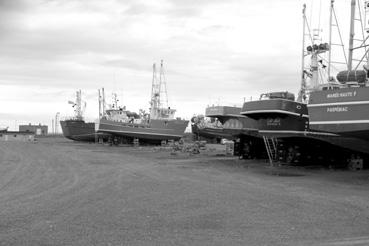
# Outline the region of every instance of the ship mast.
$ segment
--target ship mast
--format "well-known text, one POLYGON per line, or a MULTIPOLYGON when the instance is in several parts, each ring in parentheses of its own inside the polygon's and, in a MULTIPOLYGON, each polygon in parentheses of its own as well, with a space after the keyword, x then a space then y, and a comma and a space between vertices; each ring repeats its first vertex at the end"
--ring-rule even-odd
POLYGON ((115 93, 112 94, 112 98, 113 104, 112 105, 112 109, 118 109, 118 101, 119 101, 117 97, 117 94, 115 93))
POLYGON ((106 108, 105 93, 104 88, 102 88, 102 112, 104 116, 106 113, 106 108))
MULTIPOLYGON (((330 11, 329 28, 329 43, 330 47, 332 43, 332 24, 333 12, 334 4, 334 0, 331 0, 330 11)), ((330 81, 331 75, 330 77, 331 63, 331 49, 329 49, 328 54, 328 72, 327 70, 328 76, 328 81, 330 81)))
POLYGON ((351 9, 350 26, 350 32, 349 45, 348 62, 347 67, 349 72, 350 71, 352 70, 353 50, 353 45, 355 30, 354 32, 355 16, 356 0, 351 0, 351 9))
POLYGON ((153 67, 152 90, 151 97, 150 106, 151 104, 150 113, 150 118, 153 119, 173 119, 174 117, 175 109, 170 109, 170 107, 168 107, 168 101, 166 83, 164 72, 163 64, 163 60, 161 60, 159 80, 157 78, 156 69, 156 65, 154 62, 153 67))
POLYGON ((99 102, 99 117, 100 119, 104 116, 106 115, 106 109, 105 94, 104 89, 103 87, 100 91, 100 89, 98 90, 99 102))
POLYGON ((82 103, 81 94, 81 90, 78 90, 76 93, 76 99, 75 108, 76 118, 78 119, 82 119, 82 103))
POLYGON ((167 91, 165 75, 164 76, 163 60, 161 60, 160 73, 160 90, 160 96, 161 100, 163 97, 165 101, 165 105, 161 105, 161 106, 168 107, 168 100, 167 91))
POLYGON ((74 117, 79 120, 83 120, 83 113, 85 109, 86 105, 86 101, 82 107, 82 95, 81 90, 77 90, 79 91, 76 91, 76 98, 74 102, 72 101, 68 101, 68 104, 72 104, 72 106, 74 109, 75 115, 74 117))
POLYGON ((150 106, 151 106, 150 111, 150 115, 151 119, 159 117, 158 116, 158 112, 157 112, 160 107, 160 84, 158 83, 156 71, 156 65, 154 62, 153 66, 153 70, 152 85, 151 97, 150 106))
POLYGON ((360 7, 360 4, 353 0, 352 0, 351 7, 351 19, 350 26, 349 53, 349 57, 348 70, 349 72, 353 70, 356 71, 362 62, 366 62, 366 66, 364 66, 364 70, 368 71, 368 64, 369 60, 368 53, 369 51, 367 43, 369 36, 364 34, 364 29, 368 34, 368 17, 367 19, 369 12, 369 1, 365 1, 364 12, 365 10, 364 19, 364 20, 363 19, 360 7), (362 40, 360 39, 354 38, 355 34, 355 21, 359 21, 361 25, 361 28, 362 40), (364 47, 365 51, 361 59, 355 59, 353 58, 353 54, 354 50, 359 49, 364 47), (354 47, 354 41, 361 41, 360 45, 354 47), (358 8, 358 12, 359 18, 355 17, 356 13, 355 14, 356 8, 357 7, 358 8), (358 61, 354 69, 353 66, 353 61, 358 61), (363 25, 363 21, 365 24, 366 25, 363 25))
POLYGON ((303 4, 303 11, 302 9, 303 17, 303 31, 302 50, 302 54, 301 73, 301 86, 297 101, 301 102, 305 99, 306 89, 305 69, 305 39, 306 33, 305 35, 306 17, 306 4, 303 4))

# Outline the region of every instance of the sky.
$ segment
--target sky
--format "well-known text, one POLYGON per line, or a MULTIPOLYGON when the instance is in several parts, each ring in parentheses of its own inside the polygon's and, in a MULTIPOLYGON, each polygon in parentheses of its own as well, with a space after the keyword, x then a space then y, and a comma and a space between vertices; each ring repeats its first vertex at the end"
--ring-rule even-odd
MULTIPOLYGON (((276 91, 290 91, 297 94, 300 85, 302 30, 302 0, 286 0, 280 1, 260 0, 256 1, 246 0, 96 0, 0 0, 0 127, 8 126, 17 130, 19 124, 50 124, 58 111, 62 118, 73 116, 73 109, 68 102, 75 99, 75 92, 81 88, 83 100, 87 103, 85 119, 91 121, 98 117, 98 89, 105 88, 108 103, 112 93, 117 93, 121 104, 133 111, 149 108, 152 77, 152 65, 163 59, 170 107, 177 109, 176 116, 189 119, 195 114, 204 114, 207 105, 233 105, 242 106, 243 101, 258 98, 261 93, 276 91)), ((328 11, 327 1, 307 0, 308 8, 323 11, 328 11)), ((313 18, 308 9, 308 14, 314 26, 322 26, 328 19, 328 12, 321 19, 313 18)), ((349 1, 345 0, 344 10, 348 13, 349 1)))

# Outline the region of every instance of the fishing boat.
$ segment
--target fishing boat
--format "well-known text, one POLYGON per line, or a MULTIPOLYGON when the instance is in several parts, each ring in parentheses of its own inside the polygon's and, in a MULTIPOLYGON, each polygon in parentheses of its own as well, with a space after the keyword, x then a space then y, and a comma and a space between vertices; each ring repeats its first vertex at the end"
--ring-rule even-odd
POLYGON ((241 131, 242 127, 242 122, 238 119, 245 116, 239 115, 241 108, 237 107, 221 106, 211 106, 206 108, 205 115, 199 115, 192 117, 191 122, 191 130, 194 135, 196 140, 200 140, 204 139, 217 142, 219 143, 222 139, 234 139, 237 134, 241 131), (236 134, 233 134, 226 130, 234 130, 236 134))
POLYGON ((71 104, 74 109, 75 115, 72 117, 60 121, 60 123, 64 137, 76 141, 86 141, 90 142, 95 141, 96 134, 95 131, 95 122, 85 122, 83 115, 84 110, 86 106, 86 102, 82 103, 81 90, 76 91, 76 100, 67 102, 71 104))
MULTIPOLYGON (((368 64, 362 64, 368 61, 368 52, 366 46, 366 42, 369 36, 364 36, 360 45, 354 47, 354 40, 359 38, 355 36, 355 21, 360 21, 361 19, 355 15, 356 7, 359 3, 355 0, 351 0, 351 7, 350 38, 348 53, 347 70, 341 71, 336 75, 337 83, 328 83, 314 87, 310 94, 308 106, 310 117, 310 128, 315 131, 322 132, 328 132, 340 135, 346 137, 350 137, 369 141, 369 116, 367 112, 369 112, 369 101, 368 64), (363 51, 359 62, 354 67, 354 60, 353 53, 360 50, 363 51)), ((368 18, 368 3, 366 0, 365 11, 368 18)), ((364 33, 368 33, 369 29, 367 26, 364 33)), ((361 34, 361 29, 356 31, 361 34)), ((358 16, 362 17, 359 12, 358 16)))
POLYGON ((195 116, 191 119, 191 124, 192 132, 196 137, 198 139, 202 137, 209 139, 214 139, 218 142, 223 138, 230 140, 238 139, 242 134, 252 134, 256 135, 257 133, 255 122, 247 117, 240 114, 241 110, 241 107, 227 106, 213 106, 206 107, 205 113, 205 117, 201 115, 195 116))
MULTIPOLYGON (((309 131, 309 119, 308 108, 306 102, 305 78, 300 87, 305 89, 300 91, 297 100, 292 92, 285 91, 281 91, 265 93, 261 94, 259 100, 244 102, 241 114, 249 117, 253 119, 257 122, 257 128, 259 133, 263 138, 270 162, 277 160, 281 160, 289 162, 295 161, 299 155, 301 143, 305 143, 303 139, 309 131)), ((307 22, 305 13, 307 5, 303 5, 303 44, 302 67, 305 67, 304 63, 305 55, 305 29, 307 22)), ((317 54, 329 48, 327 44, 315 45, 317 54)), ((306 73, 302 73, 303 79, 306 73)))
POLYGON ((110 112, 110 115, 102 115, 96 124, 97 132, 101 133, 110 134, 115 137, 122 138, 127 138, 134 139, 141 142, 160 143, 161 141, 174 140, 178 140, 183 137, 186 128, 189 121, 174 117, 176 110, 168 106, 166 87, 166 83, 164 75, 163 61, 161 61, 160 72, 160 79, 157 78, 156 69, 156 64, 153 65, 153 70, 152 89, 150 105, 150 113, 147 114, 142 112, 137 118, 130 116, 123 118, 118 118, 112 117, 119 113, 119 111, 114 111, 110 112))
POLYGON ((283 92, 273 92, 262 94, 258 100, 245 102, 242 109, 241 114, 249 117, 253 119, 257 122, 257 127, 258 131, 262 136, 283 137, 289 137, 298 136, 302 134, 305 134, 308 129, 308 120, 309 118, 306 104, 296 101, 293 93, 281 91, 283 92))
MULTIPOLYGON (((314 133, 320 134, 322 140, 352 150, 348 153, 361 158, 369 154, 369 86, 368 73, 369 73, 367 44, 369 27, 364 20, 368 20, 369 14, 369 1, 364 1, 364 9, 358 0, 351 0, 350 31, 347 64, 346 69, 339 72, 332 80, 330 74, 331 56, 329 52, 328 69, 328 76, 329 80, 322 84, 313 83, 313 86, 309 93, 308 107, 310 118, 310 130, 314 133), (354 56, 354 52, 360 53, 358 58, 354 56), (360 26, 360 30, 355 30, 355 26, 360 26), (355 45, 355 41, 360 43, 355 45), (363 9, 365 13, 360 12, 363 9), (362 36, 358 37, 357 33, 362 36)), ((317 64, 317 58, 312 56, 312 64, 317 64)), ((331 13, 334 12, 333 0, 331 6, 331 13)))
POLYGON ((257 126, 257 121, 249 117, 240 114, 241 110, 241 107, 225 106, 210 106, 206 108, 205 117, 201 116, 196 116, 192 118, 191 123, 192 131, 198 141, 205 137, 205 140, 214 140, 219 143, 223 139, 231 140, 234 141, 235 145, 236 154, 245 159, 264 157, 263 144, 262 139, 258 133, 257 126))
MULTIPOLYGON (((265 93, 261 94, 259 100, 244 102, 241 114, 249 117, 253 119, 257 122, 257 128, 259 133, 263 138, 265 146, 270 162, 282 160, 288 162, 296 161, 297 157, 300 156, 300 145, 309 130, 309 117, 307 105, 304 100, 306 99, 305 90, 301 90, 297 99, 293 93, 286 91, 281 91, 265 93)), ((304 5, 303 10, 303 39, 303 46, 305 45, 305 28, 307 24, 305 13, 306 9, 306 5, 304 5)), ((317 46, 318 50, 323 49, 328 49, 328 45, 317 46)), ((305 47, 304 46, 303 53, 302 65, 304 68, 305 47)), ((306 86, 303 83, 301 87, 306 86)), ((305 76, 303 72, 302 76, 305 76)))
MULTIPOLYGON (((310 34, 310 28, 307 23, 304 4, 303 13, 304 26, 303 33, 302 76, 300 93, 297 102, 290 96, 276 97, 274 93, 269 94, 269 99, 245 103, 241 113, 258 120, 259 133, 263 135, 266 148, 271 161, 280 158, 289 162, 296 162, 300 160, 318 160, 313 157, 319 157, 322 161, 333 160, 358 160, 369 153, 369 117, 368 113, 369 107, 368 65, 364 65, 362 70, 358 69, 360 62, 367 59, 367 49, 361 58, 359 64, 353 69, 353 51, 363 49, 367 46, 364 42, 369 38, 364 36, 362 42, 358 47, 353 47, 355 21, 360 20, 361 14, 355 17, 356 1, 351 0, 350 44, 347 65, 347 70, 339 72, 336 77, 330 75, 332 43, 331 39, 332 25, 338 25, 334 9, 334 1, 331 1, 330 10, 330 33, 329 43, 318 43, 315 34, 310 34), (304 57, 310 57, 310 63, 308 69, 305 68, 304 57), (306 45, 304 36, 309 36, 310 45, 306 45), (322 57, 326 53, 330 54, 327 60, 322 57), (308 33, 304 32, 307 26, 308 33), (332 23, 335 17, 336 23, 332 23), (323 76, 324 72, 328 74, 323 76)), ((367 3, 364 10, 368 15, 368 7, 367 3)))

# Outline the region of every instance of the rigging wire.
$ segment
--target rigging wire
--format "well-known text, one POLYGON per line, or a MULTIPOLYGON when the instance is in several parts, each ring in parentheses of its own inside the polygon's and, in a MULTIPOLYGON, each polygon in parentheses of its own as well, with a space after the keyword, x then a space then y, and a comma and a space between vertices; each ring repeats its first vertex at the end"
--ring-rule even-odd
POLYGON ((311 3, 310 14, 308 23, 312 23, 313 8, 314 6, 314 0, 311 0, 311 3))
POLYGON ((318 30, 320 33, 321 23, 321 15, 322 1, 320 0, 319 6, 319 10, 318 23, 318 30))

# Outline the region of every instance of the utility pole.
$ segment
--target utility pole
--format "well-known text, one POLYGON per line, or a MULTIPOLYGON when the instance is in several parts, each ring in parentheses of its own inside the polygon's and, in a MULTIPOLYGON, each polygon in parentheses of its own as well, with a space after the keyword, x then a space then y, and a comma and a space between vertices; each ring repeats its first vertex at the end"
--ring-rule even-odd
POLYGON ((60 112, 57 112, 55 116, 55 134, 58 134, 58 126, 59 122, 60 112))
POLYGON ((99 119, 103 118, 102 117, 102 113, 101 110, 102 112, 101 107, 101 96, 100 89, 98 89, 98 97, 99 111, 99 119))

